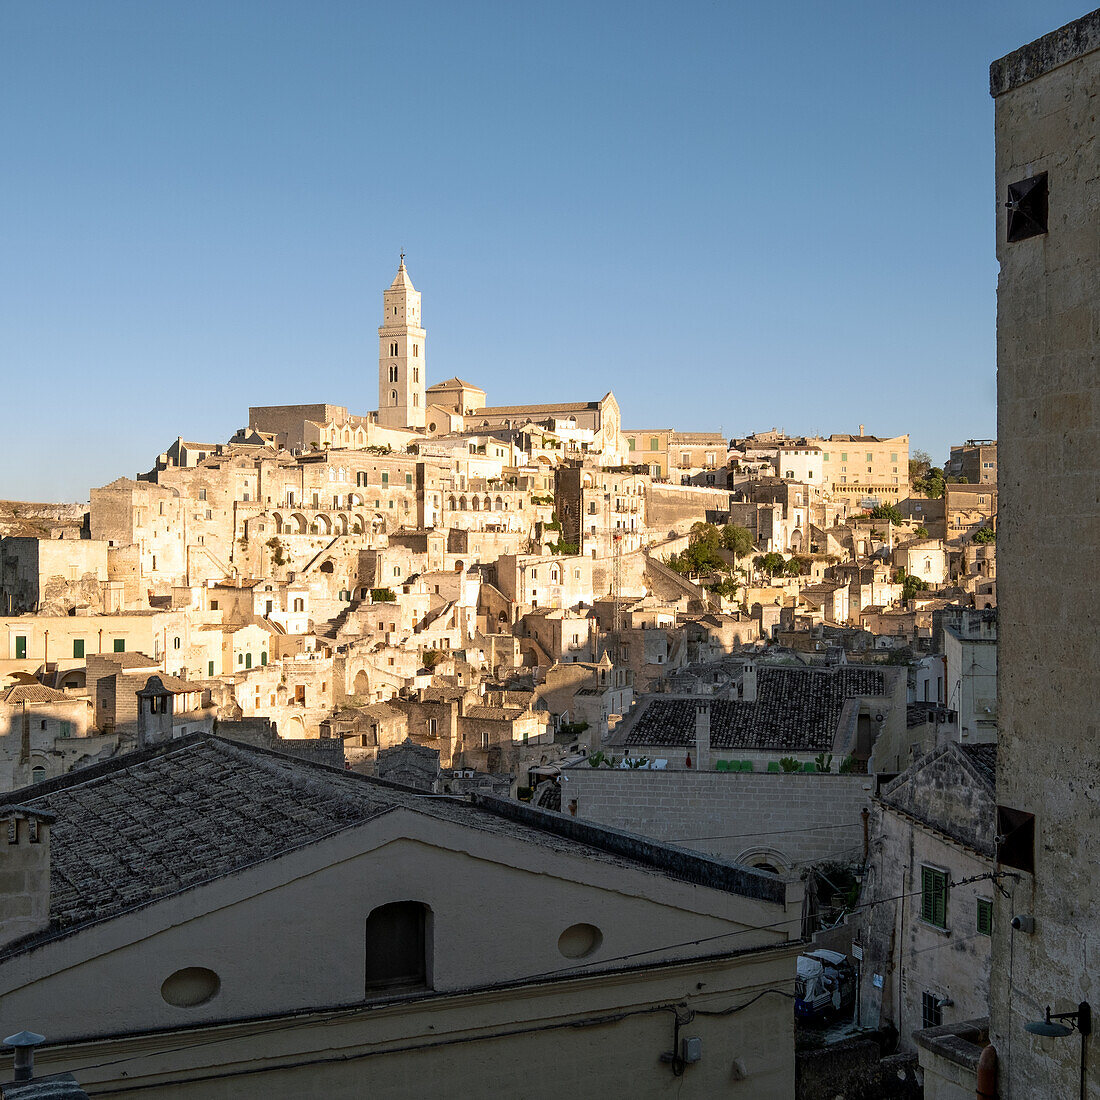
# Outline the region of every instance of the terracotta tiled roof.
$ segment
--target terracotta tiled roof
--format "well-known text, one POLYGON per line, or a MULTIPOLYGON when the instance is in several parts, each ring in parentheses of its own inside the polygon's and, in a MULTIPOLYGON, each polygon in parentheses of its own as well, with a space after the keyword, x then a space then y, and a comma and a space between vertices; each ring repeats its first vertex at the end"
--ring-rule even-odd
POLYGON ((3 701, 8 704, 53 702, 69 698, 64 692, 56 690, 39 683, 33 684, 16 684, 6 690, 3 696, 3 701))
POLYGON ((504 802, 474 805, 458 800, 431 798, 358 775, 206 735, 193 735, 0 796, 0 809, 13 806, 56 815, 51 837, 50 929, 0 950, 0 954, 14 954, 52 936, 153 903, 211 880, 283 855, 396 810, 405 810, 483 832, 539 845, 559 854, 620 866, 639 866, 691 881, 728 881, 723 888, 769 896, 747 870, 676 849, 674 867, 660 845, 645 846, 612 830, 557 824, 558 818, 504 802))
MULTIPOLYGON (((855 696, 886 694, 885 674, 878 670, 846 668, 833 671, 767 667, 758 669, 756 702, 716 699, 710 700, 710 738, 712 747, 723 749, 745 748, 824 752, 831 750, 845 700, 855 696)), ((651 700, 626 736, 627 745, 693 746, 695 742, 695 699, 651 700)))

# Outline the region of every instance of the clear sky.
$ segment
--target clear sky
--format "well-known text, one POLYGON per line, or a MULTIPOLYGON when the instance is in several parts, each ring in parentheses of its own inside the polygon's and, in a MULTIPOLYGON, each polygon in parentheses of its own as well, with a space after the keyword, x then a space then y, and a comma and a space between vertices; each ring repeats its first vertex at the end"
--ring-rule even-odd
POLYGON ((6 0, 0 7, 0 361, 5 442, 0 497, 85 500, 90 487, 146 469, 176 437, 221 442, 246 422, 249 404, 334 402, 361 414, 377 406, 377 338, 382 296, 402 249, 423 302, 429 382, 457 374, 483 387, 493 404, 592 399, 614 390, 626 425, 746 433, 775 426, 794 432, 908 433, 939 462, 952 442, 995 433, 993 117, 988 62, 1084 13, 1086 6, 1061 1, 789 2, 402 3, 253 0, 6 0))

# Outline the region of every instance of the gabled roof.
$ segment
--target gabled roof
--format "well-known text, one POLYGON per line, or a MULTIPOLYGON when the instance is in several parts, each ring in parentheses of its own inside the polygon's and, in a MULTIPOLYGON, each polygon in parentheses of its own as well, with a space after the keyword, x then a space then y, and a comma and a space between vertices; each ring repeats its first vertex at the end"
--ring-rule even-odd
POLYGON ((36 703, 63 701, 72 698, 61 691, 56 690, 40 683, 33 684, 16 684, 7 689, 2 696, 2 701, 7 704, 36 703))
MULTIPOLYGON (((885 695, 888 689, 883 671, 845 666, 836 670, 761 666, 757 673, 757 701, 710 699, 710 745, 720 749, 746 748, 816 752, 832 750, 844 703, 852 697, 885 695)), ((625 737, 626 745, 695 746, 695 710, 697 698, 662 699, 654 698, 640 714, 625 737)))
POLYGON ((466 390, 472 391, 484 394, 486 392, 479 387, 455 376, 427 387, 427 393, 438 391, 454 389, 460 387, 466 390))
POLYGON ((996 745, 964 745, 950 741, 916 761, 882 789, 879 797, 884 805, 987 856, 993 855, 996 812, 995 773, 996 745))
POLYGON ((457 799, 424 796, 398 785, 202 733, 132 753, 0 797, 0 815, 10 807, 55 815, 51 834, 50 929, 2 948, 0 956, 12 954, 80 927, 105 920, 299 849, 399 809, 477 830, 534 844, 555 853, 663 873, 674 878, 782 904, 786 892, 781 882, 754 870, 500 800, 479 798, 477 805, 457 799))

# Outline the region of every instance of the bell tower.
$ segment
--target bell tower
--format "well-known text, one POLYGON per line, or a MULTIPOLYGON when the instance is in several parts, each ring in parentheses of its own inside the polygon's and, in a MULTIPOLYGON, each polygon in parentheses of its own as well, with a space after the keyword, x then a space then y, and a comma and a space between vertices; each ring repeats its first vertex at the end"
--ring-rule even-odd
POLYGON ((379 389, 378 422, 381 426, 394 428, 423 427, 425 423, 425 354, 426 332, 421 326, 421 297, 409 279, 402 252, 398 271, 391 285, 384 292, 384 316, 379 331, 379 389))

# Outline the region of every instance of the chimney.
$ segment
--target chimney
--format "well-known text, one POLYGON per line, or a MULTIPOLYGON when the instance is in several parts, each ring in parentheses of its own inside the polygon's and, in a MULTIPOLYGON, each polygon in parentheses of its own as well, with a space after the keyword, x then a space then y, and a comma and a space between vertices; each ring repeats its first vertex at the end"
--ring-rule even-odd
POLYGON ((4 862, 5 884, 0 893, 0 947, 28 935, 45 930, 49 925, 50 891, 50 827, 55 815, 23 807, 9 805, 0 814, 0 844, 6 849, 4 862))
POLYGON ((742 688, 742 700, 746 702, 755 702, 757 698, 757 675, 755 663, 750 660, 745 662, 743 667, 742 688))
POLYGON ((862 438, 864 435, 864 425, 860 423, 859 428, 859 436, 862 438))
POLYGON ((45 1041, 45 1036, 25 1030, 3 1039, 4 1045, 14 1048, 13 1081, 16 1085, 32 1081, 34 1076, 33 1072, 34 1052, 35 1047, 45 1041))
POLYGON ((710 718, 709 701, 700 699, 695 702, 695 738, 696 768, 702 770, 709 770, 711 745, 710 740, 710 718))

